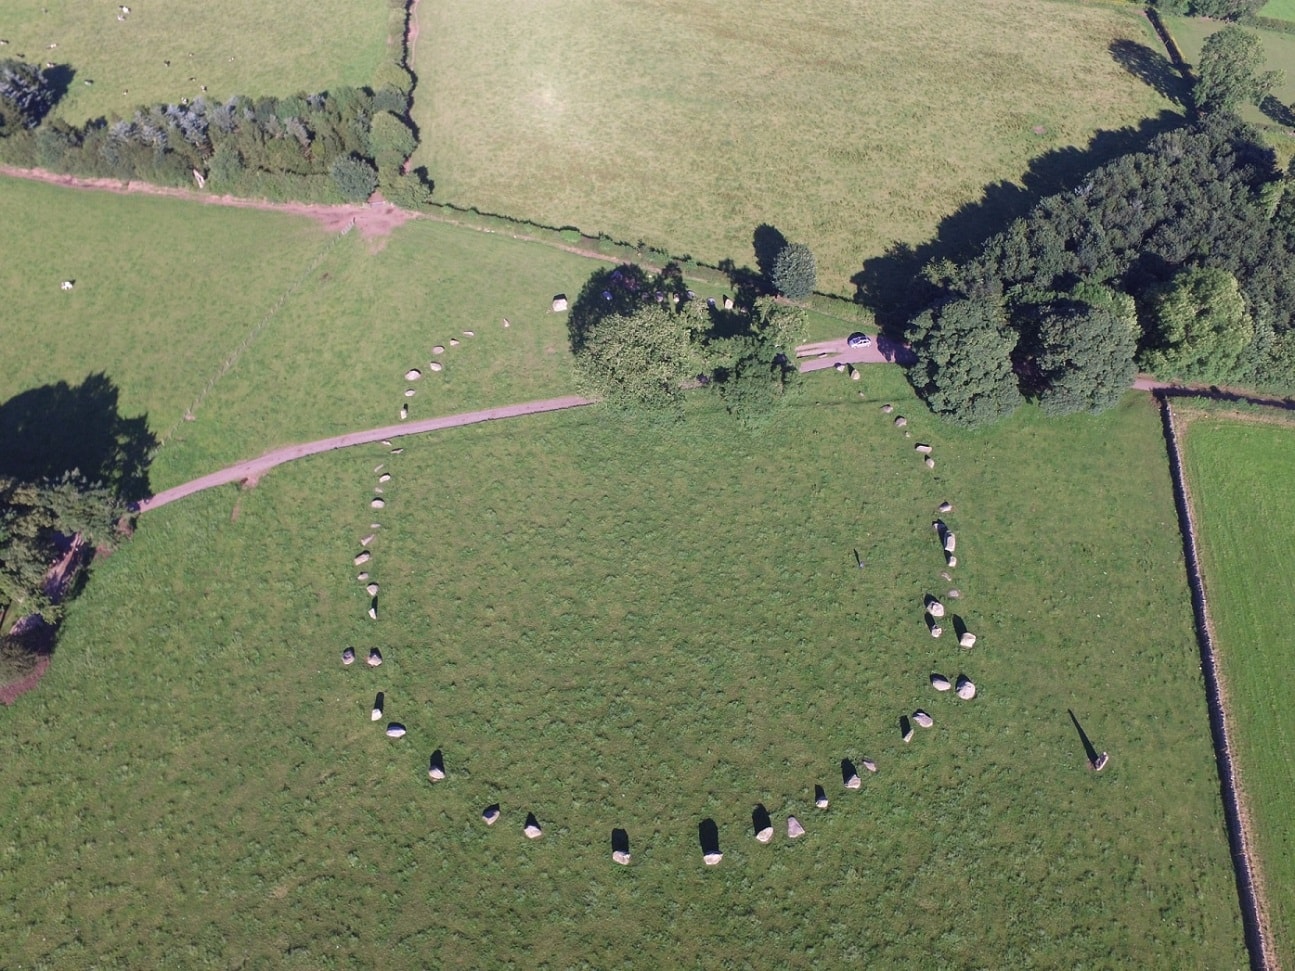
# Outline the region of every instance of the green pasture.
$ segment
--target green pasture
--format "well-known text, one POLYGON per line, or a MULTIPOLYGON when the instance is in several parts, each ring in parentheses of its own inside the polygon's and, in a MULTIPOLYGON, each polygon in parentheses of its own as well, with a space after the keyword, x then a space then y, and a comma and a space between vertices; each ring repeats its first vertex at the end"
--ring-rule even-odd
POLYGON ((1257 12, 1260 16, 1289 21, 1295 21, 1295 0, 1270 0, 1257 12))
MULTIPOLYGON (((1295 101, 1295 35, 1246 27, 1258 36, 1267 57, 1266 69, 1283 71, 1284 81, 1272 94, 1283 104, 1288 105, 1295 101)), ((1164 16, 1167 26, 1189 64, 1194 66, 1197 62, 1205 39, 1228 25, 1223 21, 1177 16, 1164 16)), ((1277 122, 1252 105, 1245 105, 1239 111, 1243 118, 1284 137, 1287 132, 1277 122)), ((1290 147, 1282 143, 1277 146, 1290 153, 1290 147)))
POLYGON ((420 5, 414 114, 423 136, 415 162, 426 165, 437 184, 436 199, 662 247, 712 262, 731 257, 740 264, 752 262, 752 232, 764 222, 811 246, 817 257, 821 290, 852 293, 850 275, 897 240, 917 244, 931 238, 941 220, 996 187, 995 199, 1011 194, 1033 157, 1086 145, 1095 132, 1133 125, 1174 106, 1118 65, 1108 49, 1117 41, 1136 42, 1155 56, 1160 44, 1139 11, 1107 5, 1028 0, 979 0, 964 5, 925 0, 865 5, 819 0, 778 7, 747 0, 651 1, 628 10, 594 0, 545 5, 513 0, 447 0, 420 5))
POLYGON ((1184 459, 1197 522, 1199 549, 1233 733, 1233 752, 1251 821, 1280 965, 1287 966, 1295 959, 1295 862, 1289 850, 1295 831, 1289 809, 1295 782, 1290 756, 1295 720, 1291 710, 1292 692, 1284 676, 1289 655, 1284 622, 1295 603, 1285 568, 1295 521, 1287 486, 1295 472, 1295 427, 1210 416, 1189 420, 1183 437, 1184 459))
POLYGON ((172 0, 117 3, 106 0, 7 0, 0 15, 0 38, 9 42, 0 49, 0 58, 21 56, 32 64, 69 65, 75 72, 66 96, 55 112, 76 124, 95 117, 130 114, 137 106, 201 96, 220 101, 234 95, 288 95, 301 91, 313 92, 344 84, 368 85, 387 51, 393 14, 385 0, 283 0, 271 4, 250 0, 172 0), (130 8, 128 16, 119 12, 122 4, 130 8))
POLYGON ((330 234, 306 219, 174 200, 121 196, 5 180, 0 197, 0 218, 11 230, 0 245, 0 286, 5 294, 5 330, 11 352, 0 380, 0 404, 21 392, 60 381, 78 386, 88 374, 102 372, 119 387, 123 415, 146 414, 154 434, 165 439, 153 469, 152 484, 158 490, 280 445, 396 422, 403 402, 416 418, 572 392, 565 318, 550 312, 550 299, 558 291, 574 295, 597 263, 550 248, 420 220, 376 241, 330 234), (403 399, 405 371, 417 367, 426 373, 413 399, 403 399), (183 417, 233 355, 234 363, 204 396, 192 422, 183 417), (446 347, 439 375, 427 368, 437 345, 446 347), (73 292, 59 290, 64 279, 76 280, 73 292))
POLYGON ((0 937, 12 966, 583 967, 778 966, 1241 967, 1246 961, 1218 796, 1182 558, 1155 407, 1140 395, 1102 417, 1044 421, 1032 410, 980 435, 934 426, 894 368, 875 367, 857 384, 830 372, 812 379, 806 398, 754 437, 697 402, 684 426, 643 429, 588 409, 404 440, 402 456, 374 445, 281 467, 250 491, 214 490, 146 515, 129 545, 96 566, 40 689, 0 715, 11 752, 0 764, 0 937), (920 604, 938 593, 980 638, 971 652, 928 635, 920 604), (948 582, 930 522, 947 497, 960 561, 948 582), (369 573, 381 586, 376 623, 351 560, 378 521, 369 573), (981 692, 971 703, 932 691, 930 673, 973 676, 981 692), (719 824, 723 863, 703 867, 696 828, 708 816, 719 824), (758 800, 773 813, 779 836, 767 847, 751 839, 750 811, 758 800), (841 758, 877 761, 860 792, 842 789, 841 758), (936 724, 904 745, 895 720, 921 705, 936 724), (1068 709, 1112 763, 1091 773, 1068 709), (609 832, 629 830, 634 866, 611 864, 609 832), (429 785, 427 757, 442 747, 450 779, 429 785), (380 465, 392 474, 380 514, 369 508, 380 465), (538 814, 545 837, 531 844, 520 833, 526 812, 538 814), (907 438, 878 407, 888 400, 910 418, 907 438), (938 465, 928 472, 911 446, 930 440, 938 465), (809 830, 796 844, 784 837, 788 812, 809 830), (488 830, 478 814, 497 800, 504 817, 488 830), (375 691, 387 694, 383 721, 368 720, 375 691), (825 785, 832 808, 812 807, 813 784, 825 785), (408 726, 404 740, 383 737, 387 719, 408 726), (371 645, 387 658, 377 670, 362 662, 371 645), (361 654, 350 669, 338 661, 346 644, 361 654))

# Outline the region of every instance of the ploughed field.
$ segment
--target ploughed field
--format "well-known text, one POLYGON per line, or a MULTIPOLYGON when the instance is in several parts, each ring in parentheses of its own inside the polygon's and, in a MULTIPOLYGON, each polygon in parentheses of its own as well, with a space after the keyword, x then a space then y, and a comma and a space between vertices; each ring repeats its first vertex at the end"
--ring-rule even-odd
POLYGON ((147 514, 128 546, 96 566, 41 689, 1 715, 14 746, 1 766, 0 931, 13 964, 143 966, 168 961, 315 966, 488 966, 748 964, 835 968, 850 960, 951 965, 1217 967, 1245 963, 1174 511, 1155 405, 1139 395, 1104 417, 1043 421, 1033 409, 978 435, 935 427, 892 368, 873 367, 858 384, 829 372, 756 437, 698 403, 682 427, 632 427, 591 409, 464 429, 314 458, 276 470, 249 492, 224 487, 147 514), (933 593, 979 637, 972 651, 928 635, 921 604, 933 593), (946 498, 959 560, 950 580, 931 523, 946 498), (980 689, 970 702, 931 689, 930 674, 969 675, 980 689), (697 825, 718 823, 723 862, 703 865, 697 825), (1112 761, 1091 773, 1067 709, 1112 761), (840 759, 875 761, 858 792, 842 788, 840 759), (773 813, 776 836, 767 847, 751 838, 755 803, 773 813), (935 720, 905 745, 896 721, 921 707, 935 720), (629 831, 632 866, 610 861, 612 827, 629 831), (449 778, 428 782, 428 755, 440 748, 449 778), (879 407, 891 400, 908 420, 909 439, 879 407), (376 622, 359 571, 379 586, 376 622), (536 842, 521 834, 528 811, 544 829, 536 842), (786 840, 787 814, 804 823, 806 837, 786 840), (914 443, 932 443, 935 470, 923 466, 914 443), (496 801, 503 814, 489 829, 479 815, 496 801), (831 808, 813 808, 814 784, 825 786, 831 808), (369 720, 376 692, 386 693, 382 721, 369 720), (385 737, 388 720, 409 729, 402 740, 385 737), (376 669, 362 663, 371 646, 386 658, 376 669))

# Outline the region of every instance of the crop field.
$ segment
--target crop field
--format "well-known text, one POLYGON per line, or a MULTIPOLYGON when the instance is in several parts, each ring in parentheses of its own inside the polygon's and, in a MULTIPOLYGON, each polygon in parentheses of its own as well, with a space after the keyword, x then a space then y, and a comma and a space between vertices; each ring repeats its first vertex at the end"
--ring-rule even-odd
POLYGON ((1295 472, 1295 426, 1205 416, 1189 421, 1184 439, 1184 456, 1199 534, 1198 539, 1215 638, 1230 711, 1234 753, 1267 893, 1268 913, 1281 966, 1295 962, 1295 861, 1289 851, 1295 832, 1289 809, 1295 784, 1290 754, 1295 728, 1290 683, 1283 677, 1289 654, 1285 621, 1295 607, 1286 567, 1295 520, 1287 486, 1295 472))
POLYGON ((641 428, 586 410, 405 440, 401 456, 375 445, 281 467, 250 491, 214 490, 146 515, 129 545, 96 566, 40 690, 0 713, 11 754, 0 763, 0 935, 12 965, 402 967, 541 967, 901 965, 1047 967, 1240 967, 1246 960, 1217 790, 1183 566, 1155 408, 1139 395, 1104 417, 1045 422, 1031 410, 989 433, 969 434, 932 426, 895 369, 876 367, 858 384, 827 374, 756 438, 699 404, 682 427, 641 428), (928 634, 920 604, 937 593, 980 639, 970 652, 928 634), (960 560, 948 583, 930 520, 947 497, 960 560), (352 560, 368 532, 379 601, 376 622, 352 560), (972 676, 981 691, 971 702, 931 690, 930 673, 972 676), (724 861, 705 868, 696 837, 703 818, 717 821, 724 861), (877 761, 858 793, 842 789, 840 759, 877 761), (921 705, 936 721, 905 746, 895 722, 921 705), (755 802, 773 812, 777 837, 761 847, 748 828, 755 802), (612 864, 608 835, 618 825, 630 833, 633 866, 612 864), (1068 709, 1111 763, 1092 774, 1068 709), (892 399, 911 420, 907 439, 878 408, 892 399), (449 779, 428 783, 428 755, 442 748, 449 779), (390 475, 380 513, 369 508, 381 465, 390 475), (526 812, 536 813, 545 835, 531 843, 520 832, 526 812), (937 469, 923 468, 911 445, 933 441, 937 469), (784 836, 789 812, 809 831, 796 843, 784 836), (375 692, 386 692, 383 721, 368 719, 375 692), (478 818, 495 801, 503 818, 491 829, 478 818), (409 727, 403 740, 383 737, 388 719, 409 727), (812 806, 816 782, 832 799, 827 812, 812 806), (376 670, 362 662, 371 645, 386 657, 376 670), (338 656, 350 644, 361 659, 348 669, 338 656))
POLYGON ((77 387, 90 373, 103 373, 120 388, 119 412, 130 417, 146 413, 152 433, 165 440, 151 474, 155 490, 261 453, 272 446, 396 422, 403 402, 417 418, 572 392, 565 320, 548 312, 553 293, 577 292, 595 264, 557 250, 418 220, 377 241, 329 234, 303 218, 170 200, 73 190, 5 179, 0 197, 0 220, 12 230, 0 245, 0 286, 5 294, 5 334, 11 351, 0 379, 0 404, 23 391, 61 381, 77 387), (405 401, 403 375, 412 366, 427 372, 416 397, 405 401), (443 372, 428 369, 434 346, 446 347, 443 372), (183 415, 218 375, 189 422, 183 415), (59 290, 63 279, 75 279, 74 291, 59 290))
POLYGON ((23 56, 29 63, 67 65, 74 71, 66 97, 55 111, 76 125, 90 118, 131 113, 137 106, 203 96, 215 100, 237 95, 289 95, 302 91, 313 92, 344 84, 368 85, 387 50, 392 12, 385 0, 286 0, 269 4, 251 0, 143 0, 137 3, 73 0, 6 0, 0 16, 0 58, 23 56))
POLYGON ((965 4, 920 0, 862 6, 845 0, 815 0, 777 9, 751 0, 649 1, 628 12, 598 0, 543 4, 513 0, 446 0, 421 5, 414 114, 424 138, 416 160, 436 179, 438 200, 657 245, 713 262, 727 258, 750 263, 753 229, 765 222, 814 249, 821 289, 851 294, 850 275, 897 240, 917 244, 933 237, 939 222, 994 187, 996 199, 1011 195, 1033 157, 1086 145, 1095 131, 1127 127, 1175 106, 1118 66, 1109 49, 1119 41, 1161 50, 1146 20, 1134 9, 1046 0, 981 0, 965 4))

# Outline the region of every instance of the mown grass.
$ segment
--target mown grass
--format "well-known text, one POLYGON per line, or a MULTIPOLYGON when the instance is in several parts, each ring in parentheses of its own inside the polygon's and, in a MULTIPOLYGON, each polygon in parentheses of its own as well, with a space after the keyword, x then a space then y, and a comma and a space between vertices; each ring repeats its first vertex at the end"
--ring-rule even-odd
POLYGON ((814 249, 822 290, 852 293, 848 281, 866 258, 879 255, 894 241, 925 242, 945 216, 980 199, 987 185, 1020 180, 1031 158, 1054 149, 1085 145, 1095 131, 1128 126, 1173 106, 1117 66, 1107 48, 1121 39, 1160 49, 1150 27, 1135 9, 1042 0, 989 0, 953 5, 932 0, 858 6, 838 0, 818 0, 778 9, 753 2, 650 2, 623 13, 594 0, 544 6, 510 0, 421 4, 414 115, 424 137, 415 161, 429 167, 441 200, 664 247, 713 262, 732 256, 739 264, 752 262, 752 232, 764 222, 814 249))
POLYGON ((104 372, 121 390, 120 411, 129 416, 146 413, 156 435, 167 438, 152 467, 152 486, 161 489, 273 447, 398 421, 406 369, 419 366, 427 373, 408 405, 416 418, 571 392, 565 318, 549 312, 549 299, 556 292, 576 293, 596 263, 551 248, 417 220, 384 240, 329 236, 306 219, 164 199, 125 197, 6 179, 0 198, 0 218, 10 229, 0 247, 0 284, 5 294, 5 332, 10 353, 0 380, 0 402, 28 389, 61 380, 77 385, 91 372, 104 372), (246 338, 257 335, 206 395, 190 423, 183 416, 246 338), (427 368, 435 345, 445 346, 445 370, 435 375, 427 368), (64 278, 77 281, 73 292, 58 289, 64 278))
POLYGON ((1295 21, 1295 0, 1270 0, 1257 12, 1261 16, 1290 21, 1295 21))
POLYGON ((338 85, 368 85, 388 48, 390 5, 382 0, 319 0, 265 4, 254 0, 172 0, 124 4, 132 11, 120 22, 118 2, 85 3, 80 0, 7 0, 0 21, 1 57, 24 55, 28 63, 69 65, 76 72, 67 94, 55 113, 77 124, 93 117, 130 114, 138 106, 201 97, 219 101, 235 95, 284 95, 325 90, 338 85))
POLYGON ((381 967, 549 967, 904 965, 1038 967, 1237 967, 1245 962, 1157 412, 1140 396, 1104 417, 1045 422, 1032 411, 976 436, 931 425, 894 369, 876 368, 859 384, 819 375, 805 400, 754 437, 698 407, 685 427, 644 430, 586 410, 408 440, 400 457, 376 446, 281 467, 251 491, 215 490, 147 515, 129 546, 96 567, 41 690, 1 714, 12 755, 1 763, 0 934, 13 965, 137 967, 163 963, 381 967), (981 638, 972 653, 928 636, 919 607, 924 592, 946 593, 930 521, 945 497, 960 541, 954 607, 981 638), (755 801, 806 823, 806 839, 759 847, 747 828, 755 801), (381 521, 370 571, 381 585, 379 621, 370 622, 352 558, 371 521, 381 521), (930 671, 974 676, 982 693, 970 704, 931 691, 930 671), (873 757, 881 770, 856 794, 840 788, 838 761, 873 757), (713 871, 700 863, 697 822, 718 820, 725 860, 713 871), (393 743, 367 717, 376 690, 411 734, 393 743), (1088 771, 1067 708, 1113 761, 1100 776, 1088 771), (937 724, 905 747, 894 720, 922 704, 937 724), (609 862, 611 827, 628 828, 636 865, 625 871, 609 862), (341 667, 344 645, 382 647, 385 665, 341 667), (442 746, 451 779, 429 787, 426 758, 442 746), (379 463, 393 473, 380 515, 369 509, 379 463), (877 408, 892 398, 911 419, 906 439, 877 408), (538 814, 546 836, 532 845, 519 832, 526 811, 538 814), (936 471, 920 466, 912 443, 934 441, 936 471), (826 814, 811 807, 812 785, 824 783, 834 802, 826 814), (477 816, 496 799, 505 817, 491 830, 477 816))
POLYGON ((1279 964, 1287 967, 1295 958, 1295 862, 1289 850, 1295 831, 1289 810, 1295 779, 1289 756, 1295 729, 1290 686, 1284 677, 1288 657, 1285 621, 1295 604, 1286 571, 1290 540, 1295 533, 1295 512, 1289 501, 1287 485, 1295 473, 1295 426, 1212 415, 1189 419, 1183 439, 1184 458, 1197 523, 1200 554, 1233 732, 1233 751, 1254 834, 1279 964))

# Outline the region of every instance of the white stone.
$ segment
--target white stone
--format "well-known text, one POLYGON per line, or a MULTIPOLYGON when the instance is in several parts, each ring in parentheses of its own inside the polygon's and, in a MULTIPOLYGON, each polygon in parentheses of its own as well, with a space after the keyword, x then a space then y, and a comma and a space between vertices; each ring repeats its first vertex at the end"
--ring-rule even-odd
POLYGON ((376 474, 381 473, 385 467, 385 463, 381 463, 375 467, 373 471, 375 475, 376 474))
POLYGON ((942 603, 932 597, 927 604, 927 609, 932 617, 939 618, 945 616, 945 609, 942 603))
POLYGON ((924 461, 925 466, 932 469, 935 467, 935 463, 934 459, 929 456, 927 456, 924 461))
POLYGON ((977 639, 975 634, 969 632, 964 632, 959 641, 960 647, 967 648, 973 648, 977 639))
POLYGON ((875 773, 878 771, 875 762, 868 760, 863 760, 862 764, 869 773, 875 773))
POLYGON ((852 380, 857 381, 861 380, 861 372, 853 367, 850 370, 850 376, 852 380))
POLYGON ((376 647, 370 650, 366 663, 370 666, 375 667, 379 666, 384 662, 381 653, 376 647))
POLYGON ((404 737, 406 733, 406 729, 402 724, 393 722, 388 725, 386 729, 386 735, 391 738, 399 738, 404 737))
POLYGON ((390 473, 384 473, 379 476, 379 483, 385 483, 390 481, 392 477, 390 473))
POLYGON ((451 339, 448 344, 452 347, 456 347, 460 345, 460 341, 456 339, 451 339))
POLYGON ((415 368, 406 372, 404 378, 408 381, 415 381, 421 379, 422 373, 419 369, 415 368))
POLYGON ((788 838, 795 839, 806 834, 803 827, 795 816, 789 816, 787 822, 788 838))
POLYGON ((903 740, 905 743, 909 743, 914 735, 914 730, 910 725, 903 735, 903 740))
POLYGON ((500 818, 500 812, 497 808, 492 806, 484 810, 482 814, 482 820, 486 825, 491 826, 500 818))
POLYGON ((368 616, 373 620, 377 620, 377 610, 376 606, 371 606, 368 610, 368 616))
POLYGON ((975 685, 970 679, 963 676, 959 676, 957 684, 957 694, 960 699, 967 700, 971 700, 976 696, 977 690, 975 685))
POLYGON ((502 325, 504 328, 508 328, 512 325, 508 318, 502 318, 502 325))
POLYGON ((755 834, 756 840, 762 844, 766 844, 770 842, 773 836, 773 826, 768 826, 755 834))
POLYGON ((914 446, 915 451, 924 454, 930 454, 932 451, 932 446, 928 444, 919 443, 914 446))
POLYGON ((399 447, 391 449, 391 454, 395 455, 399 455, 403 453, 404 449, 403 447, 399 447))
POLYGON ((399 414, 400 420, 407 420, 408 416, 408 407, 402 405, 399 414))
POLYGON ((354 565, 361 565, 368 562, 372 556, 371 552, 366 550, 354 557, 354 565))
POLYGON ((367 582, 370 578, 370 574, 367 572, 362 572, 357 575, 357 581, 362 582, 367 582))
POLYGON ((382 719, 383 715, 383 709, 380 707, 374 707, 371 711, 371 721, 378 721, 382 719))
POLYGON ((385 507, 385 500, 379 497, 372 500, 370 504, 372 508, 380 509, 385 507))
POLYGON ((445 347, 441 345, 437 345, 432 348, 432 353, 438 355, 445 353, 445 347))
POLYGON ((370 545, 376 538, 376 534, 369 534, 360 540, 362 547, 366 547, 370 545))
POLYGON ((412 388, 405 389, 404 396, 407 398, 415 396, 416 390, 412 388))
POLYGON ((956 551, 956 535, 950 531, 945 533, 943 543, 945 552, 952 553, 956 551))
POLYGON ((940 504, 938 508, 940 512, 945 513, 951 512, 953 508, 951 502, 945 501, 940 504))
POLYGON ((884 414, 890 414, 893 410, 893 405, 888 403, 888 404, 883 405, 881 409, 884 414))
POLYGON ((63 280, 60 285, 62 290, 67 291, 71 291, 74 287, 74 282, 69 280, 63 280))
POLYGON ((815 800, 816 807, 820 809, 827 809, 829 806, 829 800, 825 795, 815 800))
POLYGON ((906 417, 901 416, 894 418, 894 425, 901 428, 907 426, 907 422, 906 417))
POLYGON ((942 675, 934 672, 930 677, 931 685, 938 691, 944 692, 950 690, 952 686, 948 679, 942 675))
POLYGON ((439 372, 443 369, 443 365, 439 362, 434 361, 429 363, 429 367, 431 371, 435 372, 439 372))
POLYGON ((533 824, 525 826, 524 833, 528 839, 537 839, 542 837, 542 830, 538 825, 533 824))
POLYGON ((854 773, 845 783, 845 788, 849 789, 856 790, 861 788, 861 780, 857 773, 854 773))
POLYGON ((355 658, 355 653, 353 648, 347 647, 342 653, 342 663, 348 666, 354 662, 355 658))
POLYGON ((913 713, 913 721, 922 728, 931 728, 933 725, 933 720, 931 716, 923 710, 919 709, 913 713))
POLYGON ((931 636, 934 638, 938 638, 942 635, 943 631, 942 627, 938 625, 933 625, 930 630, 931 636))
POLYGON ((958 559, 956 555, 948 555, 946 559, 947 565, 951 568, 956 568, 958 564, 958 559))
POLYGON ((563 295, 554 296, 552 303, 552 308, 553 312, 566 312, 568 309, 568 303, 567 298, 563 295))
POLYGON ((846 365, 842 362, 837 362, 834 366, 834 368, 837 372, 844 373, 846 369, 846 365))
POLYGON ((371 596, 376 595, 380 589, 378 584, 375 581, 366 585, 366 592, 371 596))
POLYGON ((623 851, 617 850, 612 852, 612 858, 614 862, 623 866, 628 866, 631 862, 631 857, 630 853, 623 851))
POLYGON ((475 337, 475 332, 471 330, 465 330, 462 334, 466 337, 471 338, 475 337))
POLYGON ((705 853, 703 858, 705 865, 713 866, 719 864, 724 856, 719 852, 705 853))
POLYGON ((440 768, 433 767, 429 769, 428 775, 430 780, 434 782, 444 780, 446 777, 446 773, 440 768))

